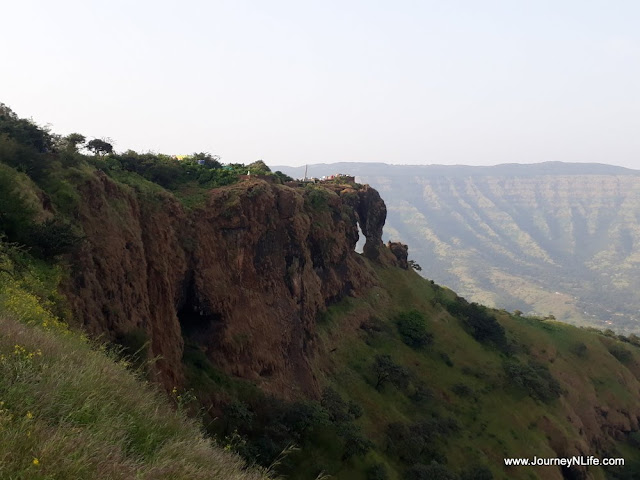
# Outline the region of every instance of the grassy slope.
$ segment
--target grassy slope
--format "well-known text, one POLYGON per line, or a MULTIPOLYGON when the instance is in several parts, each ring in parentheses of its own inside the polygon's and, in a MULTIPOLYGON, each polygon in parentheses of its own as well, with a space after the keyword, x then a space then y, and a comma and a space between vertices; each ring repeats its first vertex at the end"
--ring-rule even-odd
MULTIPOLYGON (((453 297, 452 292, 437 287, 412 272, 378 268, 381 285, 362 298, 350 299, 330 308, 321 327, 322 344, 331 354, 331 360, 320 367, 326 381, 347 398, 354 400, 364 408, 365 414, 359 422, 365 432, 380 448, 368 458, 384 462, 397 479, 402 477, 403 466, 385 455, 385 429, 390 422, 410 422, 434 416, 455 418, 461 427, 460 431, 441 438, 439 448, 446 457, 449 469, 460 472, 482 465, 489 467, 497 478, 562 478, 559 470, 524 468, 503 469, 503 457, 556 457, 550 444, 563 442, 565 438, 580 438, 579 427, 568 419, 588 415, 596 404, 606 406, 612 411, 630 409, 637 401, 640 354, 637 348, 593 332, 559 323, 514 317, 501 313, 499 319, 522 361, 533 358, 546 365, 564 389, 563 396, 547 404, 533 399, 523 390, 508 383, 502 366, 506 356, 476 341, 464 331, 459 320, 450 316, 435 300, 437 294, 453 297), (388 353, 399 363, 409 368, 414 376, 413 383, 424 382, 432 392, 432 399, 419 407, 396 388, 389 386, 380 391, 373 388, 372 360, 378 353, 388 353), (435 335, 434 344, 418 352, 402 342, 391 319, 398 313, 416 307, 429 317, 429 330, 435 335), (380 321, 379 332, 367 333, 358 326, 373 316, 380 321), (629 350, 630 358, 622 365, 608 350, 613 347, 629 350), (460 395, 452 392, 456 385, 466 385, 473 393, 460 395), (446 353, 454 365, 448 366, 441 353, 446 353), (576 354, 581 343, 587 349, 576 354)), ((361 465, 354 461, 338 478, 363 478, 361 465)), ((638 452, 619 445, 627 455, 627 462, 638 461, 638 452)), ((592 478, 604 478, 603 470, 591 469, 592 478)), ((603 452, 595 452, 587 446, 584 453, 605 456, 603 452)))
POLYGON ((265 477, 256 471, 246 470, 239 458, 214 445, 204 437, 198 422, 187 419, 184 413, 172 407, 165 396, 133 374, 124 362, 100 348, 96 348, 80 334, 71 332, 53 314, 55 290, 59 276, 57 269, 35 261, 29 264, 26 272, 17 273, 7 256, 0 253, 0 261, 5 271, 0 271, 0 479, 132 479, 256 479, 265 477))

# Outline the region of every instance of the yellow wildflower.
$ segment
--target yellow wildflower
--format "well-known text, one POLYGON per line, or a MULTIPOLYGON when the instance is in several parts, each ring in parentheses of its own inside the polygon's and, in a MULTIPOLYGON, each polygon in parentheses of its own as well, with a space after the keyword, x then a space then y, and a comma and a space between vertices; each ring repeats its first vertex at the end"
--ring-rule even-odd
POLYGON ((34 457, 32 462, 34 466, 35 465, 38 466, 40 462, 38 458, 34 457))

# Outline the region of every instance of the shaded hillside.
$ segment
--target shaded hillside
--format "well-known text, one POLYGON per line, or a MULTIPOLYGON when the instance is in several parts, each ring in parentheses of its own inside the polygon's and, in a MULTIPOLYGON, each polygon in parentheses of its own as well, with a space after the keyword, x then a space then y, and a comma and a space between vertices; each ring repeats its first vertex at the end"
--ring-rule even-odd
MULTIPOLYGON (((480 303, 544 316, 551 315, 560 320, 629 332, 639 332, 640 288, 640 172, 608 165, 549 162, 535 165, 501 165, 493 167, 439 166, 404 166, 373 164, 314 165, 309 167, 310 175, 318 176, 339 172, 350 173, 379 189, 387 202, 389 213, 387 232, 389 238, 408 242, 412 247, 412 256, 424 269, 422 273, 480 303)), ((279 168, 293 176, 303 175, 303 169, 279 168)))

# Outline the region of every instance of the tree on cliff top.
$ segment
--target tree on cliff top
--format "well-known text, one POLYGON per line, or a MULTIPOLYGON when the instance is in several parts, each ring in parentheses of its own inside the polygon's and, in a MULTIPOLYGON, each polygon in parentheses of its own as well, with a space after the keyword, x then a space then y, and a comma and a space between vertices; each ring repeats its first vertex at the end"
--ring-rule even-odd
POLYGON ((248 170, 255 174, 262 174, 271 173, 271 171, 269 167, 265 164, 263 160, 257 160, 247 166, 248 170))
POLYGON ((86 148, 91 151, 96 155, 103 155, 113 153, 113 148, 112 144, 104 140, 100 139, 93 139, 86 143, 86 148))

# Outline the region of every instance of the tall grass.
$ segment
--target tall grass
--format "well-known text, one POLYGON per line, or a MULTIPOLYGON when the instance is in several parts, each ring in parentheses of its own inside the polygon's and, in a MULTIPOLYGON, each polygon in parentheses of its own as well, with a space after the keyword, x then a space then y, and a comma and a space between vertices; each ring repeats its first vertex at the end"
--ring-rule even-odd
POLYGON ((10 271, 6 255, 3 259, 5 270, 0 272, 0 478, 8 480, 67 479, 189 479, 259 479, 267 476, 253 469, 247 469, 239 457, 215 445, 203 436, 199 424, 173 408, 166 396, 134 374, 113 354, 92 344, 81 334, 71 331, 57 319, 40 293, 27 287, 38 285, 37 279, 10 271))

